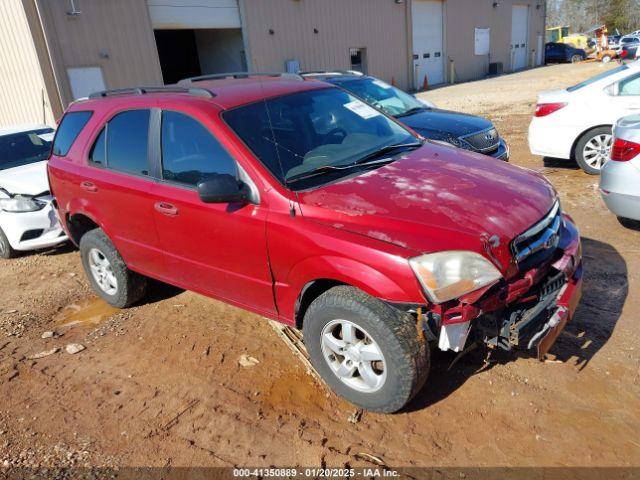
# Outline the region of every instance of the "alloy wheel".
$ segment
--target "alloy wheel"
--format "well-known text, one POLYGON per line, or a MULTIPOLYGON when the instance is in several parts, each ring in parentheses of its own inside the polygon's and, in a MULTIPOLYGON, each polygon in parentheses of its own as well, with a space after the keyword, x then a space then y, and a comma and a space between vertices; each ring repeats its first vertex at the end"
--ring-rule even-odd
POLYGON ((387 366, 381 349, 372 337, 362 328, 350 321, 338 319, 332 321, 325 326, 321 335, 321 345, 324 358, 335 375, 344 383, 355 390, 366 393, 372 393, 382 388, 386 380, 387 374, 387 366))
POLYGON ((112 296, 118 292, 118 282, 109 261, 106 257, 103 252, 96 248, 91 248, 88 253, 88 262, 91 274, 96 283, 105 294, 112 296))
POLYGON ((589 140, 584 147, 583 152, 583 156, 585 163, 599 171, 609 158, 612 145, 612 134, 598 134, 589 140))

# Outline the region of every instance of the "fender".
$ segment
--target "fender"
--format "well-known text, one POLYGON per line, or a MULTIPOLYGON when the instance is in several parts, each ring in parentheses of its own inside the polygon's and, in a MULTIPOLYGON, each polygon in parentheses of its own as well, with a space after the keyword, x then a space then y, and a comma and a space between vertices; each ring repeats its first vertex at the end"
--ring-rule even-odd
MULTIPOLYGON (((370 266, 349 258, 329 255, 321 255, 307 258, 298 263, 291 269, 285 283, 275 281, 275 295, 282 320, 288 323, 295 323, 295 308, 296 302, 306 285, 317 280, 329 280, 353 286, 362 290, 369 295, 388 301, 421 303, 425 301, 420 296, 417 281, 413 277, 408 264, 406 266, 409 284, 415 287, 415 292, 408 292, 396 282, 383 273, 370 266)), ((397 276, 402 274, 396 271, 397 276)))

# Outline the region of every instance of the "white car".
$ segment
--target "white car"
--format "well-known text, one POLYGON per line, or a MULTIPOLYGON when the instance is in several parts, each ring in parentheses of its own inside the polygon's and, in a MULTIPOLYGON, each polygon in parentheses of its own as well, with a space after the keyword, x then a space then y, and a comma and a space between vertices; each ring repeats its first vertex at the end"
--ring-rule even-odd
POLYGON ((612 143, 612 127, 619 118, 640 111, 640 62, 632 62, 609 70, 567 89, 544 92, 539 95, 536 112, 529 128, 529 144, 531 152, 536 155, 577 161, 580 167, 589 174, 599 174, 603 164, 607 161, 612 143))
POLYGON ((26 251, 50 247, 66 241, 67 237, 60 224, 52 204, 53 198, 50 193, 46 167, 55 130, 44 125, 25 126, 0 129, 0 258, 11 258, 19 251, 26 251))
POLYGON ((621 219, 622 224, 626 224, 626 220, 633 220, 640 221, 640 115, 632 115, 619 120, 614 129, 614 144, 611 154, 611 159, 603 166, 600 182, 600 191, 603 199, 608 208, 621 219))

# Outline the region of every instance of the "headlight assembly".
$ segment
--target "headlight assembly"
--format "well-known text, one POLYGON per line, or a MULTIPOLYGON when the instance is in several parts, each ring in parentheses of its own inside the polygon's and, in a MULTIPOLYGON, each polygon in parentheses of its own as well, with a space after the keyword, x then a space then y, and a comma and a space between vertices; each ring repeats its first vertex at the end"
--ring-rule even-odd
POLYGON ((457 298, 498 281, 502 276, 496 267, 489 261, 479 254, 468 251, 447 251, 424 255, 408 260, 429 299, 434 303, 441 303, 457 298))
POLYGON ((5 199, 0 199, 0 210, 7 211, 5 212, 20 213, 31 212, 41 210, 47 203, 28 197, 20 196, 14 196, 16 197, 5 199))

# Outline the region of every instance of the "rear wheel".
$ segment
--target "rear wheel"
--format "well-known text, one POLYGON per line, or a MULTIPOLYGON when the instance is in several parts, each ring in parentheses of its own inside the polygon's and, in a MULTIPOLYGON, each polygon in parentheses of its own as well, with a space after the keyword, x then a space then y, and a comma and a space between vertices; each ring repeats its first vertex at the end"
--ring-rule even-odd
POLYGON ((12 248, 3 230, 0 227, 0 258, 7 259, 17 256, 17 252, 12 248))
POLYGON ((143 298, 147 289, 147 278, 140 275, 128 269, 125 263, 110 240, 101 229, 95 229, 85 234, 80 241, 80 251, 83 265, 87 276, 93 288, 106 302, 115 307, 120 308, 128 307, 143 298))
POLYGON ((338 286, 329 290, 316 299, 310 306, 304 318, 304 339, 313 365, 328 385, 338 394, 354 404, 368 410, 389 413, 399 410, 410 401, 425 383, 429 369, 429 353, 427 341, 419 334, 413 317, 398 311, 357 289, 349 286, 338 286))
POLYGON ((582 56, 577 54, 571 57, 571 63, 578 63, 582 61, 582 56))
POLYGON ((601 60, 602 63, 607 64, 607 63, 611 62, 612 58, 610 55, 604 55, 601 60))
POLYGON ((576 160, 580 167, 587 173, 593 175, 599 175, 602 167, 609 159, 613 140, 611 127, 598 127, 587 132, 580 138, 576 145, 575 154, 576 160))

